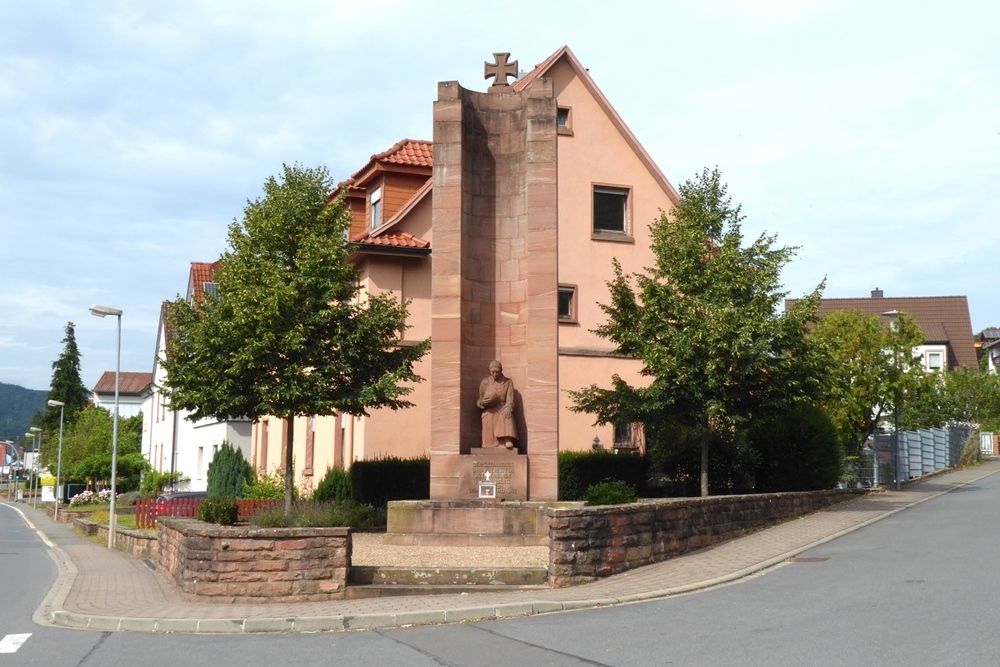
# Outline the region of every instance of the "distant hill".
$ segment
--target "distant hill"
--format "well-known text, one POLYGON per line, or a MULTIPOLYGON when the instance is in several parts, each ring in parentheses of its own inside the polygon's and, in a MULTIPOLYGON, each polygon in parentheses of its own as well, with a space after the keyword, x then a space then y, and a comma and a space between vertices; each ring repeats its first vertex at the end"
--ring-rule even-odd
POLYGON ((47 391, 33 390, 15 385, 0 383, 0 440, 12 440, 20 443, 24 441, 24 435, 32 424, 35 414, 45 409, 47 391))

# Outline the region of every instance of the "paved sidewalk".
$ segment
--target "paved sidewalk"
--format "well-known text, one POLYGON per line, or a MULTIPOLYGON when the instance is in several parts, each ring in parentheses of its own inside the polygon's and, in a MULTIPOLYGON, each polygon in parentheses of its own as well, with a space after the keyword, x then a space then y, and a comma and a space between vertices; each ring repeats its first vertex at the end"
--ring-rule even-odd
POLYGON ((40 510, 12 503, 45 541, 60 571, 57 581, 33 617, 39 624, 109 631, 204 633, 292 632, 342 631, 525 616, 532 614, 597 607, 665 597, 729 582, 784 562, 799 553, 959 487, 1000 472, 1000 458, 992 458, 975 468, 945 472, 904 486, 903 490, 876 492, 826 510, 711 547, 585 585, 560 589, 376 598, 317 603, 250 605, 217 605, 183 601, 164 577, 141 562, 80 537, 67 524, 58 524, 40 510))

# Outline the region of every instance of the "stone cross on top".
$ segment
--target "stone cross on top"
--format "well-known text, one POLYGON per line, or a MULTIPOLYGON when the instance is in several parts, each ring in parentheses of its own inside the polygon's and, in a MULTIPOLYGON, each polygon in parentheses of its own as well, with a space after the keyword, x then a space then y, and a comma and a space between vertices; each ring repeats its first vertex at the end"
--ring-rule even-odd
POLYGON ((490 90, 509 87, 507 78, 513 76, 516 80, 518 72, 518 61, 509 62, 509 53, 504 52, 502 53, 494 53, 494 63, 484 62, 484 78, 488 79, 494 77, 494 83, 490 86, 490 90))

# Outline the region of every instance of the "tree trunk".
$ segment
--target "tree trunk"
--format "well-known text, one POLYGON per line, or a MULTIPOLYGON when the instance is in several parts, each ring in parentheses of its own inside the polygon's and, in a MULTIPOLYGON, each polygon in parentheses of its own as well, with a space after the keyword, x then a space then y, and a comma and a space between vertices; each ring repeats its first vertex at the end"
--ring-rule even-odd
POLYGON ((294 432, 294 416, 288 418, 287 439, 285 450, 285 494, 284 511, 286 516, 290 516, 292 512, 292 508, 294 489, 294 458, 293 454, 294 432))
POLYGON ((701 449, 700 489, 702 498, 709 496, 709 479, 708 475, 709 461, 709 452, 711 437, 710 427, 707 419, 704 420, 701 449))

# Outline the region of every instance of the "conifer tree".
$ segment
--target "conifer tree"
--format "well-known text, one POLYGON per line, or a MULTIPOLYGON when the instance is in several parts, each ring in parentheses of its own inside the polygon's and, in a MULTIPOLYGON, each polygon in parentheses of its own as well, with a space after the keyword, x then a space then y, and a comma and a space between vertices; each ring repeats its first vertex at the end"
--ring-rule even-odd
MULTIPOLYGON (((53 374, 46 400, 56 400, 64 403, 63 414, 64 426, 72 422, 76 416, 87 404, 90 392, 82 382, 80 372, 80 355, 75 338, 75 324, 69 321, 65 327, 64 348, 57 360, 52 363, 53 374)), ((35 421, 43 430, 47 439, 58 435, 60 423, 60 407, 47 407, 44 411, 37 414, 35 421)))
POLYGON ((208 498, 219 497, 238 498, 243 497, 245 485, 254 483, 254 473, 250 464, 245 458, 241 450, 233 447, 228 441, 224 441, 209 463, 207 475, 207 494, 208 498))

